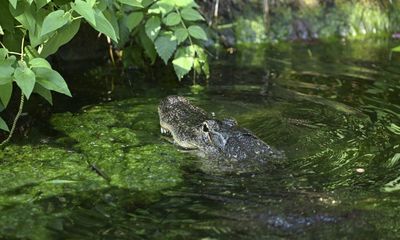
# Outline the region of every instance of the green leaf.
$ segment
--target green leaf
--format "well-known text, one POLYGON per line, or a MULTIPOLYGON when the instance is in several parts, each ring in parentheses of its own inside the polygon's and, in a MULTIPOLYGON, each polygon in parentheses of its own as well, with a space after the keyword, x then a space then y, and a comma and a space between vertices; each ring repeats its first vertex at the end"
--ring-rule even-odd
POLYGON ((5 121, 0 117, 0 129, 4 130, 5 131, 9 132, 9 129, 5 121))
POLYGON ((49 11, 48 10, 43 8, 38 10, 35 15, 35 31, 29 31, 28 33, 29 35, 30 45, 34 48, 45 42, 48 38, 50 36, 46 35, 42 36, 40 35, 42 31, 43 23, 45 18, 49 15, 49 11))
POLYGON ((51 1, 49 0, 35 0, 35 2, 38 10, 39 9, 40 9, 46 5, 51 1))
POLYGON ((50 38, 47 42, 43 44, 43 48, 39 55, 44 58, 45 58, 54 53, 58 50, 58 48, 70 41, 76 34, 78 32, 80 25, 80 20, 74 20, 69 24, 58 30, 55 35, 50 38))
POLYGON ((170 58, 176 49, 177 45, 176 37, 170 32, 168 32, 161 35, 156 39, 155 43, 155 47, 158 54, 163 60, 166 65, 167 63, 170 58))
POLYGON ((44 19, 40 36, 44 36, 46 34, 54 31, 62 27, 66 24, 67 24, 71 16, 69 12, 65 13, 64 10, 58 10, 53 12, 52 12, 48 15, 44 19))
POLYGON ((14 27, 14 17, 11 15, 9 7, 9 2, 7 1, 0 1, 0 25, 2 26, 3 30, 13 31, 14 27))
POLYGON ((142 0, 142 4, 144 8, 145 6, 145 8, 149 6, 155 1, 157 0, 142 0))
POLYGON ((21 23, 23 27, 27 29, 31 32, 35 32, 36 18, 36 10, 34 6, 25 1, 20 1, 16 9, 9 8, 9 9, 11 13, 14 17, 16 19, 21 23))
POLYGON ((0 24, 0 35, 4 35, 4 32, 0 24))
POLYGON ((397 46, 391 49, 393 50, 390 51, 399 52, 400 52, 400 45, 398 46, 397 46))
POLYGON ((144 29, 144 27, 141 27, 139 34, 139 36, 140 42, 144 49, 145 54, 148 56, 151 62, 151 64, 154 64, 155 61, 157 56, 157 51, 156 53, 155 47, 153 43, 148 37, 144 29))
POLYGON ((184 28, 180 27, 181 28, 177 28, 174 32, 175 35, 177 39, 178 43, 179 44, 183 42, 187 39, 188 35, 188 31, 184 28))
POLYGON ((37 68, 33 69, 36 74, 37 82, 39 84, 43 87, 49 90, 55 91, 66 95, 71 97, 71 94, 65 81, 59 73, 51 69, 45 68, 37 68))
POLYGON ((116 14, 115 14, 109 10, 104 10, 103 13, 105 17, 110 23, 112 27, 114 30, 115 34, 117 37, 117 41, 113 40, 117 43, 120 37, 119 27, 118 20, 116 14))
POLYGON ((45 88, 41 85, 37 83, 34 88, 33 92, 37 93, 50 103, 52 105, 53 105, 52 98, 52 96, 50 90, 49 90, 45 88))
POLYGON ((132 38, 130 37, 131 33, 131 32, 128 28, 125 23, 126 16, 122 16, 122 18, 116 23, 118 23, 119 35, 118 44, 117 42, 114 46, 119 49, 124 49, 125 47, 132 38))
POLYGON ((124 23, 127 28, 131 31, 142 21, 143 17, 144 16, 142 12, 133 12, 123 18, 124 23))
POLYGON ((141 2, 142 1, 136 0, 118 0, 120 3, 135 7, 142 8, 143 8, 143 6, 141 2))
POLYGON ((94 25, 96 25, 95 17, 95 13, 91 5, 87 2, 80 0, 75 0, 75 4, 73 6, 73 10, 77 12, 79 14, 87 21, 91 24, 94 25))
POLYGON ((194 25, 195 26, 190 26, 188 29, 190 35, 195 38, 198 39, 202 40, 206 40, 208 39, 206 34, 202 28, 198 26, 194 25))
POLYGON ((192 45, 193 49, 195 52, 197 57, 195 59, 193 68, 194 68, 200 75, 201 71, 205 74, 208 79, 209 75, 209 67, 207 59, 207 55, 204 50, 203 48, 202 48, 198 45, 192 45))
POLYGON ((111 38, 113 41, 118 42, 116 32, 111 23, 109 22, 101 11, 96 11, 95 13, 95 17, 96 25, 91 24, 93 28, 94 28, 101 33, 102 33, 111 38))
POLYGON ((155 7, 158 6, 158 8, 160 12, 163 16, 167 14, 173 10, 175 5, 171 0, 161 0, 159 1, 158 1, 155 7))
POLYGON ((196 10, 192 8, 185 8, 181 10, 181 15, 184 20, 193 21, 204 20, 204 19, 197 10, 196 10))
POLYGON ((194 61, 194 52, 192 47, 188 46, 189 47, 180 47, 176 52, 174 58, 174 60, 172 61, 175 72, 179 79, 180 79, 190 71, 193 65, 194 61))
POLYGON ((160 18, 156 16, 151 16, 147 22, 146 22, 145 26, 145 30, 148 37, 153 41, 155 40, 155 39, 158 35, 160 31, 161 27, 161 25, 160 18))
POLYGON ((200 61, 206 61, 207 59, 207 55, 205 53, 204 49, 198 45, 194 44, 193 46, 192 44, 193 49, 197 55, 199 57, 200 61))
POLYGON ((33 90, 36 80, 35 74, 32 70, 25 66, 19 66, 15 69, 14 76, 15 80, 17 84, 22 91, 28 100, 33 90))
POLYGON ((11 56, 7 57, 2 61, 0 61, 0 63, 3 63, 8 65, 11 66, 15 64, 17 60, 15 56, 13 55, 9 55, 11 56))
POLYGON ((13 74, 15 70, 13 66, 12 66, 15 62, 16 60, 14 56, 11 57, 6 59, 7 60, 0 61, 0 84, 7 84, 12 82, 12 74, 13 74))
POLYGON ((197 45, 193 45, 193 47, 198 57, 197 59, 196 57, 197 62, 201 65, 201 69, 206 76, 208 79, 210 75, 208 62, 207 60, 207 56, 204 50, 204 49, 197 45))
POLYGON ((201 74, 201 64, 198 58, 194 58, 193 69, 197 74, 201 74))
POLYGON ((17 0, 9 0, 9 2, 14 9, 16 9, 17 5, 17 0))
POLYGON ((194 2, 193 0, 176 0, 174 1, 176 5, 176 6, 181 7, 183 7, 192 6, 194 2))
POLYGON ((0 48, 0 61, 3 61, 6 57, 8 53, 8 50, 5 48, 0 48))
POLYGON ((96 0, 86 0, 89 4, 92 8, 96 3, 96 0))
POLYGON ((181 22, 181 18, 178 13, 173 12, 169 14, 168 13, 167 17, 164 18, 163 21, 167 26, 173 26, 179 24, 181 22))
POLYGON ((12 82, 11 82, 4 84, 0 85, 0 99, 3 105, 6 107, 8 104, 12 94, 12 91, 13 87, 12 82))
POLYGON ((114 1, 104 0, 96 0, 95 9, 95 11, 103 11, 111 7, 110 5, 113 4, 114 1))
POLYGON ((29 64, 31 68, 45 68, 52 69, 50 64, 46 59, 42 58, 34 58, 29 61, 29 64))
POLYGON ((0 60, 0 64, 5 64, 9 66, 10 66, 14 65, 17 60, 15 56, 13 55, 9 55, 11 56, 7 57, 1 61, 0 60))
POLYGON ((158 6, 157 4, 153 4, 152 7, 151 5, 147 12, 147 15, 157 15, 161 14, 161 10, 158 6))

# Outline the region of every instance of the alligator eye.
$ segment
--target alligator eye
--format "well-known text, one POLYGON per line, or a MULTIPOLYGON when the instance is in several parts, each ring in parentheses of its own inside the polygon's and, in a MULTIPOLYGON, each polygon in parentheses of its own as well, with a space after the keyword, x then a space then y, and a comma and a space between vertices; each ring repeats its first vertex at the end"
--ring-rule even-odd
POLYGON ((204 131, 202 132, 207 132, 205 133, 209 132, 209 128, 208 128, 207 124, 203 124, 202 130, 204 131))

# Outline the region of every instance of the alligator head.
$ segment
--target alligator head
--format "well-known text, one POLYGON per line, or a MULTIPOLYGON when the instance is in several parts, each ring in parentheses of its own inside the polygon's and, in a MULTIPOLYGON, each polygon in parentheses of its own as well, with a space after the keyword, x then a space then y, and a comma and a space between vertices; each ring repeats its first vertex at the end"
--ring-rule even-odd
POLYGON ((235 120, 231 119, 218 120, 200 108, 193 105, 185 98, 180 96, 169 96, 160 102, 158 109, 160 120, 161 132, 165 134, 170 134, 177 145, 187 149, 194 149, 198 150, 207 156, 232 160, 234 161, 251 160, 266 161, 272 158, 279 158, 283 155, 278 151, 274 150, 264 142, 254 135, 248 130, 239 126, 235 120))

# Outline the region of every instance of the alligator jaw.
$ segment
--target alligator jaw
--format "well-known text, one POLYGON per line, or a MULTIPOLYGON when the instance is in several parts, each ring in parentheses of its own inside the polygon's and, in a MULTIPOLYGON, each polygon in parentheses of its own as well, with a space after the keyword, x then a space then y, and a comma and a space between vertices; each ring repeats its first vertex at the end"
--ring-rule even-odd
POLYGON ((186 142, 183 142, 179 141, 179 138, 175 138, 172 131, 168 129, 168 124, 167 124, 162 121, 160 121, 160 130, 163 137, 165 139, 168 141, 177 145, 181 148, 183 149, 190 150, 196 149, 198 148, 186 142))
POLYGON ((166 122, 160 121, 160 128, 161 134, 165 136, 172 137, 172 132, 173 131, 169 130, 169 128, 168 124, 164 123, 166 122))

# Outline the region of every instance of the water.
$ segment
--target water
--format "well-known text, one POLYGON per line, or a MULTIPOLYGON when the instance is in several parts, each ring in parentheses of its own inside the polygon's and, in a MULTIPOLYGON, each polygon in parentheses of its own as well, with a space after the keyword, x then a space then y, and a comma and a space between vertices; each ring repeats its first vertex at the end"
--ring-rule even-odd
MULTIPOLYGON (((0 235, 7 239, 19 238, 40 239, 341 239, 400 239, 400 149, 400 88, 398 82, 400 75, 400 56, 390 54, 389 48, 393 43, 380 39, 374 39, 368 42, 317 44, 285 44, 272 46, 240 48, 234 55, 215 52, 212 78, 203 84, 204 88, 192 87, 188 84, 152 80, 140 81, 136 72, 126 72, 122 77, 126 84, 97 92, 97 100, 88 100, 83 89, 73 102, 55 106, 58 112, 50 120, 52 129, 39 129, 24 142, 12 145, 1 155, 0 235), (222 172, 211 163, 188 152, 181 151, 160 137, 156 109, 159 99, 170 94, 185 95, 195 104, 215 114, 218 118, 233 117, 269 144, 286 152, 286 160, 272 162, 255 172, 222 172)), ((121 76, 106 71, 87 75, 111 79, 121 76)))

